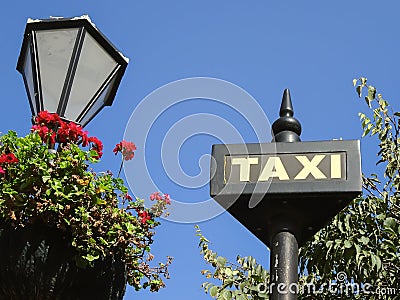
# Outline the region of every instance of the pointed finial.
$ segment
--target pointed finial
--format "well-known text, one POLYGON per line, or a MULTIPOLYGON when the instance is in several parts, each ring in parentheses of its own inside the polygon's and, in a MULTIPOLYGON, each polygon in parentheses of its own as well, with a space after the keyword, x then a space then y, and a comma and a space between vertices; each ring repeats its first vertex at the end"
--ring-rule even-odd
POLYGON ((289 117, 293 117, 294 113, 290 95, 290 93, 289 89, 286 88, 284 91, 283 98, 282 96, 282 101, 280 109, 280 114, 279 112, 280 117, 288 116, 289 117))
POLYGON ((289 89, 285 89, 283 94, 282 101, 279 114, 280 118, 275 121, 272 125, 272 131, 274 135, 273 142, 295 142, 300 141, 301 125, 299 121, 293 117, 294 113, 290 95, 289 89))

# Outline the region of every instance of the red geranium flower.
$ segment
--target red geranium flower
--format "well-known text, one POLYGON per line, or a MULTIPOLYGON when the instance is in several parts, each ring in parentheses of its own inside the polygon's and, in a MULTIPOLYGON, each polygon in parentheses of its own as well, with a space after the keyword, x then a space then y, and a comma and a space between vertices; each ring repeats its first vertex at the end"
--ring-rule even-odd
POLYGON ((53 144, 56 142, 56 133, 52 130, 51 130, 45 125, 34 125, 33 127, 32 125, 31 131, 37 131, 43 142, 45 143, 49 140, 50 143, 53 144))
POLYGON ((101 141, 98 138, 94 137, 89 137, 88 140, 89 143, 93 143, 92 144, 91 150, 95 150, 97 153, 98 154, 96 158, 101 158, 102 154, 103 154, 102 149, 103 151, 103 145, 101 141))
POLYGON ((88 146, 89 142, 88 132, 86 131, 82 131, 81 140, 82 138, 82 146, 84 147, 88 146))
POLYGON ((128 200, 132 200, 132 198, 127 192, 124 196, 124 199, 128 200))
POLYGON ((31 131, 36 131, 39 135, 44 143, 56 144, 56 142, 61 143, 72 143, 79 144, 81 143, 84 148, 90 144, 91 144, 90 150, 94 150, 98 153, 96 158, 100 158, 102 155, 103 145, 101 141, 95 137, 88 137, 88 131, 83 130, 82 126, 76 123, 72 122, 65 122, 55 113, 50 113, 47 111, 40 111, 35 119, 36 124, 31 127, 31 131))
POLYGON ((47 112, 49 111, 44 110, 44 111, 39 112, 35 120, 37 124, 44 125, 56 125, 56 124, 61 122, 61 120, 58 114, 54 114, 47 112))
POLYGON ((0 155, 0 163, 18 163, 19 160, 18 159, 13 153, 8 153, 10 154, 4 154, 0 155))
POLYGON ((140 217, 140 221, 142 224, 146 224, 147 221, 151 219, 151 217, 149 213, 147 211, 139 210, 138 213, 139 219, 140 217))
POLYGON ((72 122, 70 123, 69 124, 69 129, 70 129, 69 133, 69 137, 71 141, 76 142, 81 138, 84 139, 84 136, 88 137, 87 136, 87 131, 84 131, 82 127, 72 122))
POLYGON ((60 143, 66 143, 68 141, 69 131, 69 127, 67 123, 65 122, 61 122, 57 132, 58 134, 58 139, 60 143))
MULTIPOLYGON (((55 142, 64 143, 71 142, 76 144, 81 143, 83 147, 89 146, 88 132, 83 130, 82 126, 73 122, 66 122, 62 121, 60 117, 56 113, 52 114, 47 111, 41 111, 35 119, 35 125, 30 129, 33 131, 37 131, 41 138, 44 143, 47 143, 49 138, 51 143, 57 143, 55 142), (52 131, 56 129, 56 132, 52 131)), ((100 147, 96 147, 97 150, 100 147)), ((100 153, 103 150, 99 150, 100 153)))
POLYGON ((70 142, 77 143, 80 141, 82 142, 82 146, 86 147, 89 143, 88 136, 87 137, 88 132, 83 130, 83 128, 79 125, 73 122, 68 123, 64 122, 61 121, 57 132, 58 134, 58 138, 59 142, 63 143, 70 142))
POLYGON ((118 153, 118 152, 122 151, 122 146, 121 142, 117 144, 116 143, 115 149, 114 147, 113 151, 115 154, 116 156, 118 153))
POLYGON ((10 153, 6 155, 6 162, 9 163, 18 163, 19 160, 18 159, 13 153, 10 153))

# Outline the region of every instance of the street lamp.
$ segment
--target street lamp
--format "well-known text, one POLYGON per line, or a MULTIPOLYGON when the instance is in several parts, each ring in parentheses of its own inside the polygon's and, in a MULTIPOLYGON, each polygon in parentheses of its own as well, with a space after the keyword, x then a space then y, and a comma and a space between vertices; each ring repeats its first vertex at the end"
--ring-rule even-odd
POLYGON ((87 16, 73 18, 54 18, 42 20, 36 20, 28 19, 25 31, 24 38, 17 66, 17 70, 22 74, 24 81, 33 117, 43 110, 58 114, 62 118, 85 126, 103 107, 111 105, 127 65, 128 61, 95 26, 87 16))

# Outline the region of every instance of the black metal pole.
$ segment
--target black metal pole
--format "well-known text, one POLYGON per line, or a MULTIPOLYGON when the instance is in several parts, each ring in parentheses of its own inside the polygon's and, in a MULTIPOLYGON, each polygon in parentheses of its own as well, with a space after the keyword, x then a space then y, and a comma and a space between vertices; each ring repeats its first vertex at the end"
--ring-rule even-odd
POLYGON ((291 233, 286 231, 282 231, 277 233, 272 239, 270 255, 270 284, 271 300, 297 300, 298 278, 298 243, 295 236, 291 233))
MULTIPOLYGON (((271 300, 297 300, 298 288, 298 242, 295 235, 291 232, 287 230, 288 226, 291 222, 291 217, 288 215, 283 215, 274 223, 275 231, 271 242, 270 257, 270 284, 271 300)), ((280 109, 280 118, 273 123, 272 128, 274 138, 272 142, 300 142, 301 125, 299 121, 293 117, 294 113, 291 101, 289 90, 285 88, 280 109)))

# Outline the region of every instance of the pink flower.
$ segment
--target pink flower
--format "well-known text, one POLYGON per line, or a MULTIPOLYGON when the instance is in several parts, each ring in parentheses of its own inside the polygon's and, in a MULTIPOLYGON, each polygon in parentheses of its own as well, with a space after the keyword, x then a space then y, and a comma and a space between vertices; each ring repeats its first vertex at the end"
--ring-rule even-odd
POLYGON ((164 194, 164 199, 162 200, 164 200, 166 204, 170 205, 171 203, 169 194, 164 194))
POLYGON ((161 195, 160 192, 155 192, 150 195, 150 200, 152 201, 156 200, 157 201, 163 201, 167 204, 171 204, 170 195, 168 194, 161 195))
POLYGON ((134 155, 134 151, 136 150, 136 145, 133 143, 124 140, 117 144, 113 150, 116 156, 118 152, 121 152, 122 156, 123 156, 124 160, 129 160, 133 159, 134 155))
POLYGON ((5 174, 5 172, 3 168, 1 166, 0 168, 0 174, 5 174))
POLYGON ((156 201, 162 200, 162 198, 160 194, 160 192, 155 192, 150 195, 150 199, 151 201, 158 200, 156 201))

